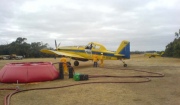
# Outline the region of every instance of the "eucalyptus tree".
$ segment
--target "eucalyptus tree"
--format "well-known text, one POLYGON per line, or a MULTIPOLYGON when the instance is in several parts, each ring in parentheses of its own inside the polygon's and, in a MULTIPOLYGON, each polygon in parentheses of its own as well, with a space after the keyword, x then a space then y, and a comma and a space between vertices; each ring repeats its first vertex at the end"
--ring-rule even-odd
POLYGON ((179 28, 179 32, 175 32, 175 35, 177 39, 179 38, 180 34, 180 30, 179 28))

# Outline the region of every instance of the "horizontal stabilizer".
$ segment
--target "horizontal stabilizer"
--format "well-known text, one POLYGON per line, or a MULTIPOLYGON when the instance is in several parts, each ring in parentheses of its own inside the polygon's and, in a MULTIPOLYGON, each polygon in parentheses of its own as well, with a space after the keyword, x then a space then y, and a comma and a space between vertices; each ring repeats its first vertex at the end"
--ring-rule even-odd
POLYGON ((126 56, 123 54, 114 54, 114 56, 126 56))

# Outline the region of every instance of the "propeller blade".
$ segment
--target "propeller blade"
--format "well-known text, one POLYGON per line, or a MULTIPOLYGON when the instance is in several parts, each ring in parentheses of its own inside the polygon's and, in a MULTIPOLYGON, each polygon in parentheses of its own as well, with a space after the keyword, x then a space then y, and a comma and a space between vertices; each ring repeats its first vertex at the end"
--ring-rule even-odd
POLYGON ((61 43, 59 43, 58 46, 59 47, 61 43))
POLYGON ((57 50, 57 43, 55 39, 55 46, 57 50))

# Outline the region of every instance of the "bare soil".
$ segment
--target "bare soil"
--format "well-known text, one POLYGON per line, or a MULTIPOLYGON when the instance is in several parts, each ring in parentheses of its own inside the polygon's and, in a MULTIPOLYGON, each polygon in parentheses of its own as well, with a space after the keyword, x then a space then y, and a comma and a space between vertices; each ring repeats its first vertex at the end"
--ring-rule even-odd
MULTIPOLYGON (((126 60, 128 67, 124 69, 122 62, 118 61, 105 61, 105 65, 104 68, 92 68, 93 63, 92 61, 84 62, 80 62, 80 65, 78 67, 74 67, 75 71, 79 73, 91 75, 104 75, 127 76, 152 76, 157 74, 152 74, 144 72, 132 71, 135 70, 144 70, 144 71, 161 73, 165 75, 164 77, 148 77, 152 80, 150 82, 140 83, 118 83, 120 84, 107 83, 87 84, 68 87, 64 88, 60 88, 43 90, 35 90, 23 92, 13 95, 10 101, 10 105, 180 105, 180 63, 180 59, 172 58, 160 58, 162 57, 152 58, 145 57, 142 55, 132 55, 130 60, 126 60), (112 69, 106 69, 110 67, 112 69)), ((56 79, 58 80, 51 81, 34 83, 20 84, 11 83, 11 84, 4 83, 0 83, 0 88, 15 88, 17 85, 21 90, 35 88, 56 87, 68 85, 72 84, 103 81, 122 82, 134 82, 143 81, 147 78, 109 78, 105 77, 101 78, 91 78, 87 81, 74 81, 73 79, 69 79, 67 75, 66 75, 64 80, 56 79)), ((12 60, 0 60, 0 70, 6 63, 19 62, 36 62, 41 61, 59 62, 59 58, 56 59, 52 58, 41 58, 39 59, 34 59, 12 60)), ((4 96, 14 91, 10 90, 0 90, 0 105, 4 105, 4 96)), ((58 65, 56 64, 56 68, 58 69, 58 65)), ((73 64, 73 61, 70 62, 73 64)))

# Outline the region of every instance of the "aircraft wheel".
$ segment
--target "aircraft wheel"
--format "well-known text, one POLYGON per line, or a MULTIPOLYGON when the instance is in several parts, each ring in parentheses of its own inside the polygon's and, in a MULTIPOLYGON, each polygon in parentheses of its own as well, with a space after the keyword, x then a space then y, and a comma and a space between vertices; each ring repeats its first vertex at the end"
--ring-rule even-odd
POLYGON ((79 64, 79 62, 78 61, 74 61, 74 66, 78 66, 79 64))
POLYGON ((127 64, 124 64, 124 67, 127 67, 127 64))

